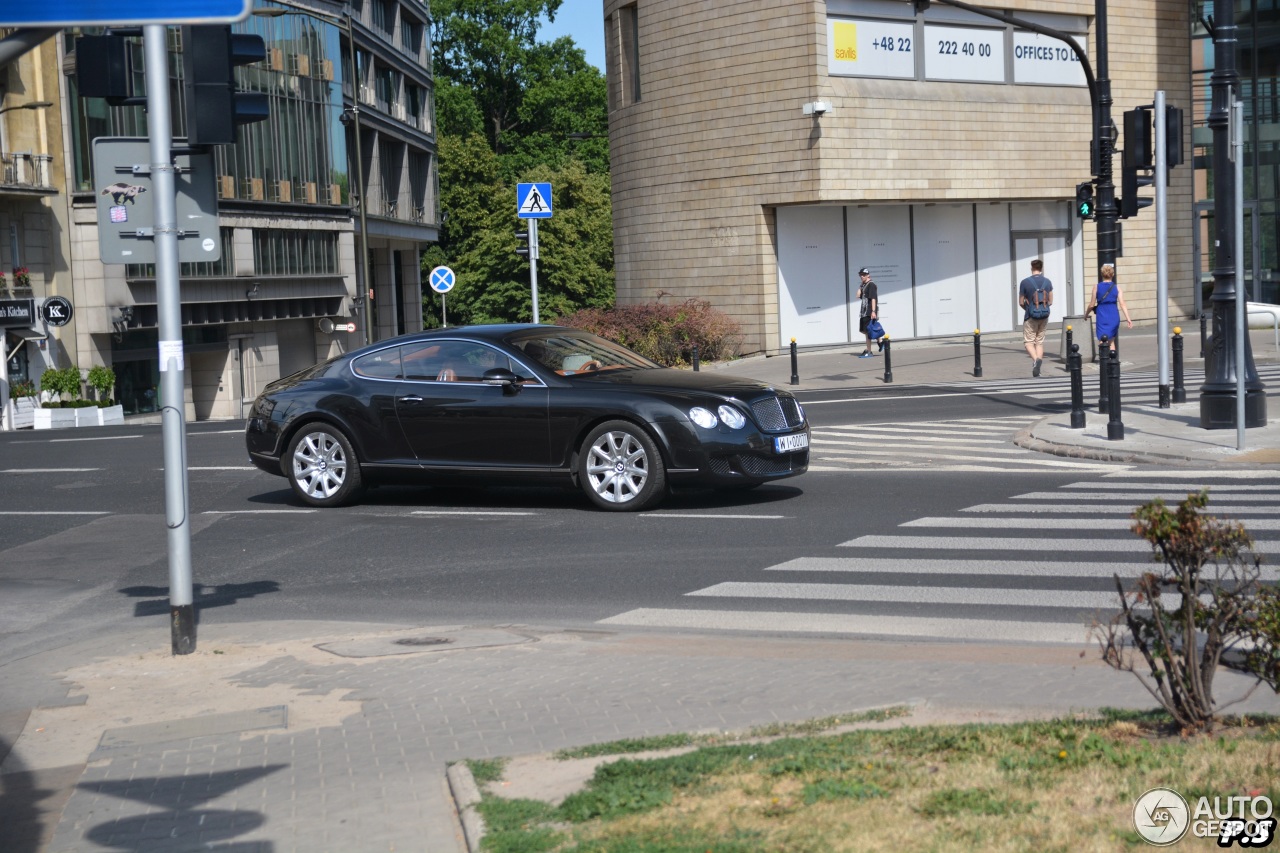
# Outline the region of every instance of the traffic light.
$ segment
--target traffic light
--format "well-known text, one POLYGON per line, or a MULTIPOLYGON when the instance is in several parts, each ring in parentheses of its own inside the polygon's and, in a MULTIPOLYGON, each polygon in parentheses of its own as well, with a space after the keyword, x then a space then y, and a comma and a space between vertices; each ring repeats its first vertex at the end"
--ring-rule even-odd
POLYGON ((1178 107, 1166 105, 1165 110, 1165 139, 1166 167, 1171 169, 1183 163, 1182 133, 1183 129, 1183 110, 1178 107))
POLYGON ((75 40, 75 75, 78 93, 82 97, 104 97, 112 105, 120 105, 133 95, 132 80, 131 46, 124 36, 116 33, 96 36, 82 36, 75 40))
POLYGON ((186 102, 187 138, 190 145, 234 144, 236 126, 263 120, 268 117, 268 98, 264 93, 237 92, 234 74, 234 67, 259 62, 266 58, 265 43, 261 36, 231 32, 230 25, 182 26, 184 89, 186 102))
POLYGON ((1151 185, 1154 179, 1148 174, 1138 175, 1139 171, 1149 172, 1153 166, 1152 123, 1151 110, 1140 107, 1124 113, 1124 129, 1122 163, 1121 200, 1121 218, 1135 217, 1138 211, 1153 204, 1152 198, 1138 198, 1138 189, 1151 185))
POLYGON ((518 231, 514 233, 518 240, 522 241, 523 245, 518 245, 516 249, 517 254, 525 258, 530 258, 530 248, 529 243, 530 235, 528 231, 518 231))
POLYGON ((1076 190, 1076 212, 1078 217, 1082 219, 1093 219, 1095 212, 1095 200, 1094 187, 1091 182, 1085 182, 1077 185, 1076 190))

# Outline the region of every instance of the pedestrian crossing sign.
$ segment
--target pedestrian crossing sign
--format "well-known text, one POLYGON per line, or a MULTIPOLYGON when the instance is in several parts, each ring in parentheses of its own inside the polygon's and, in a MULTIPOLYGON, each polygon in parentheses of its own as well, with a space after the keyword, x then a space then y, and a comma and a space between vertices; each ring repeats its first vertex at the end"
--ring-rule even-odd
POLYGON ((517 183, 517 210, 519 218, 533 219, 552 218, 552 194, 551 183, 517 183))

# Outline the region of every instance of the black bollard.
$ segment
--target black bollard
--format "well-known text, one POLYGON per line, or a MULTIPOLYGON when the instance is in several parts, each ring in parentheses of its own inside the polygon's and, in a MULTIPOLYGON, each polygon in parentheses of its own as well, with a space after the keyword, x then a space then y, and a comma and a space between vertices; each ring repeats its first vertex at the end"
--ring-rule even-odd
POLYGON ((1071 325, 1067 325, 1065 330, 1066 344, 1067 360, 1069 361, 1072 350, 1073 342, 1073 328, 1071 325))
POLYGON ((1084 406, 1084 400, 1082 374, 1082 357, 1079 351, 1079 345, 1071 344, 1068 349, 1068 369, 1070 374, 1071 388, 1071 402, 1070 429, 1083 429, 1086 425, 1086 416, 1084 406))
POLYGON ((1207 315, 1202 311, 1199 318, 1200 330, 1200 359, 1205 358, 1207 342, 1207 315))
POLYGON ((695 372, 699 372, 700 368, 699 349, 697 343, 692 348, 692 370, 695 372))
POLYGON ((889 336, 885 335, 881 340, 883 345, 884 363, 884 374, 883 381, 886 383, 892 383, 893 379, 891 364, 891 342, 889 336))
POLYGON ((792 337, 790 345, 791 371, 790 384, 795 385, 799 385, 797 347, 796 340, 792 337))
POLYGON ((1184 343, 1180 327, 1175 327, 1172 343, 1173 378, 1172 403, 1186 403, 1186 391, 1184 381, 1184 343))
POLYGON ((1108 376, 1110 361, 1109 339, 1104 336, 1099 341, 1100 354, 1099 367, 1099 393, 1098 408, 1099 414, 1109 414, 1109 395, 1110 389, 1108 376))
POLYGON ((975 329, 973 334, 974 354, 974 366, 973 375, 975 378, 983 376, 981 361, 981 353, 980 344, 981 334, 979 329, 975 329))
POLYGON ((1121 418, 1120 365, 1118 351, 1110 351, 1108 378, 1110 383, 1109 416, 1107 431, 1108 440, 1124 440, 1124 426, 1121 418))

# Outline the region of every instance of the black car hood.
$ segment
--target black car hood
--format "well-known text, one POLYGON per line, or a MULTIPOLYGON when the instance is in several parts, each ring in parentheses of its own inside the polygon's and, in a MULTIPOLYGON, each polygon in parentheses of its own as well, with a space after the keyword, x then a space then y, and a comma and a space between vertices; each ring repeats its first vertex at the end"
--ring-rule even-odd
POLYGON ((754 398, 763 393, 779 390, 766 383, 716 372, 698 372, 665 368, 645 368, 641 369, 610 369, 588 374, 575 374, 573 378, 587 381, 593 384, 608 384, 640 389, 701 392, 743 399, 754 398))

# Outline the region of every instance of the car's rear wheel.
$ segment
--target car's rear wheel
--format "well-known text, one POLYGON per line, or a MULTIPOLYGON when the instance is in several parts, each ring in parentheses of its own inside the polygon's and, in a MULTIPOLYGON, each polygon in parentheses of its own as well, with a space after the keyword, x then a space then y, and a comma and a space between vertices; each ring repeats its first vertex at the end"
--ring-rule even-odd
POLYGON ((361 490, 362 482, 361 470, 350 443, 341 431, 327 424, 318 423, 305 426, 296 434, 288 449, 288 476, 296 494, 307 504, 320 507, 341 506, 354 499, 361 490))
POLYGON ((614 511, 636 511, 652 506, 664 496, 666 488, 665 467, 656 443, 642 428, 625 421, 611 421, 600 425, 586 437, 579 455, 579 481, 588 498, 599 508, 614 511))

